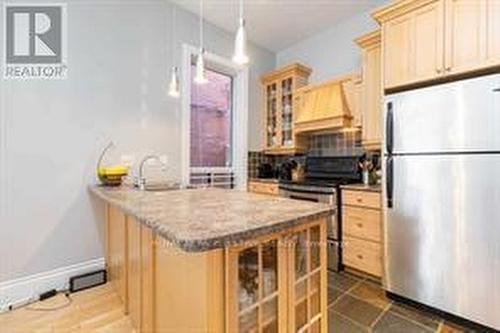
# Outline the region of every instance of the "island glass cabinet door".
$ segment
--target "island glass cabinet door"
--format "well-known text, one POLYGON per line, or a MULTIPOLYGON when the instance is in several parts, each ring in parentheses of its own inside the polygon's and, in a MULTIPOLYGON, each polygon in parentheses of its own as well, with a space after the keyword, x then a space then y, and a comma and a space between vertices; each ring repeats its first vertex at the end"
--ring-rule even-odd
POLYGON ((287 243, 289 244, 288 269, 289 274, 288 281, 288 296, 291 298, 288 303, 289 309, 288 323, 289 327, 289 332, 299 332, 318 333, 327 331, 327 285, 326 250, 325 237, 325 223, 320 224, 314 224, 298 230, 288 237, 287 243))
POLYGON ((326 332, 326 296, 320 292, 327 289, 326 282, 326 224, 317 222, 288 232, 269 236, 246 245, 238 246, 228 249, 226 253, 227 265, 227 332, 251 333, 326 332))
POLYGON ((232 248, 227 251, 228 275, 228 311, 227 315, 228 323, 227 332, 247 332, 264 333, 285 332, 285 318, 281 313, 286 312, 285 294, 286 282, 285 277, 286 254, 279 234, 273 237, 267 238, 245 245, 232 248))

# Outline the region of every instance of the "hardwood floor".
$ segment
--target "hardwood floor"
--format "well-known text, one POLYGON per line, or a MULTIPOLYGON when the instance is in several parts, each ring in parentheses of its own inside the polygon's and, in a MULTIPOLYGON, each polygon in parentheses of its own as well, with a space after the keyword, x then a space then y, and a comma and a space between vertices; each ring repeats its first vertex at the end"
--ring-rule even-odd
MULTIPOLYGON (((331 273, 329 275, 329 333, 355 333, 364 332, 383 333, 394 332, 435 333, 451 333, 480 332, 457 326, 431 314, 388 300, 379 285, 368 280, 346 273, 331 273)), ((68 301, 64 295, 59 295, 51 299, 9 312, 0 315, 0 333, 136 333, 132 327, 129 317, 123 314, 123 305, 117 293, 111 284, 105 285, 70 295, 73 302, 67 306, 54 311, 33 311, 32 309, 48 308, 64 306, 68 301)))
POLYGON ((131 325, 129 317, 123 314, 123 305, 111 284, 106 285, 79 292, 71 295, 71 304, 64 306, 69 300, 62 294, 42 302, 38 302, 29 306, 5 313, 0 315, 0 333, 135 333, 131 325), (34 310, 44 308, 60 308, 53 311, 46 311, 34 310))

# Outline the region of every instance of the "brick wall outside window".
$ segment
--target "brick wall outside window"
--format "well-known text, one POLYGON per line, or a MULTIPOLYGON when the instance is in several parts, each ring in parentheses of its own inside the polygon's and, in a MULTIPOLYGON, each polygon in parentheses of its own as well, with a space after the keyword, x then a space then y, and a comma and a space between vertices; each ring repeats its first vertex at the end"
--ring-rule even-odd
POLYGON ((231 166, 231 131, 232 109, 232 77, 208 70, 207 69, 206 74, 209 81, 207 84, 201 85, 192 84, 191 109, 191 129, 190 134, 191 138, 190 155, 191 167, 224 167, 231 166))

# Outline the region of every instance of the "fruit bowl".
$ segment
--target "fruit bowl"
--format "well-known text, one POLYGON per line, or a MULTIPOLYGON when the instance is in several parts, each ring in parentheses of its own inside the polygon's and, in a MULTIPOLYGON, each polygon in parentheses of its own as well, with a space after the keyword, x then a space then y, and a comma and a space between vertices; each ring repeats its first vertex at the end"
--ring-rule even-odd
POLYGON ((113 166, 102 166, 98 168, 98 177, 102 184, 106 186, 120 186, 122 183, 122 178, 128 174, 128 167, 121 165, 117 165, 113 166))

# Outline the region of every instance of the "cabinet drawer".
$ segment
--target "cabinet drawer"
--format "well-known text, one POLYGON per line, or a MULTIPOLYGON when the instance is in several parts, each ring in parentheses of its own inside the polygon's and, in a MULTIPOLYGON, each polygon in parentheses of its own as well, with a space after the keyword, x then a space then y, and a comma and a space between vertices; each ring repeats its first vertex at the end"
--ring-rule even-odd
POLYGON ((377 210, 361 208, 360 207, 344 206, 343 208, 342 222, 343 232, 345 235, 357 237, 379 242, 381 239, 381 212, 377 210))
POLYGON ((375 276, 380 277, 382 272, 381 251, 381 245, 378 243, 349 237, 345 237, 343 244, 343 262, 345 265, 370 274, 375 276))
POLYGON ((274 195, 278 195, 279 193, 279 189, 278 184, 267 183, 255 182, 249 182, 248 187, 249 192, 264 194, 274 195))
POLYGON ((380 209, 381 203, 381 197, 380 193, 376 192, 360 191, 346 190, 342 190, 342 203, 345 205, 350 205, 366 207, 371 208, 380 209))

